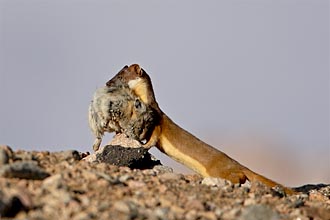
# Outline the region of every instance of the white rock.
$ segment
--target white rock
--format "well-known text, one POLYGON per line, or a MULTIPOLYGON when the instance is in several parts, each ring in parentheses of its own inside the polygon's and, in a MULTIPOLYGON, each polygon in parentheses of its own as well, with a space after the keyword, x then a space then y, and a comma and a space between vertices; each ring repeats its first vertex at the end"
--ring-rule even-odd
POLYGON ((223 187, 227 185, 228 185, 232 184, 227 180, 220 178, 210 177, 206 177, 202 180, 202 184, 205 185, 210 186, 223 187))

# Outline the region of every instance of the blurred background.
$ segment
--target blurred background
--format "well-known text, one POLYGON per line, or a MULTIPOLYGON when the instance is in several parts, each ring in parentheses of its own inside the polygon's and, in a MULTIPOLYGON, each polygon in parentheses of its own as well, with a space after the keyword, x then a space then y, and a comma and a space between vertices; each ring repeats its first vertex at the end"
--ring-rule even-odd
MULTIPOLYGON (((76 149, 80 151, 92 151, 93 137, 88 127, 87 110, 94 91, 112 77, 126 64, 138 63, 151 75, 157 99, 162 109, 178 124, 203 140, 221 150, 250 168, 286 185, 296 186, 308 183, 330 183, 329 91, 329 0, 263 0, 164 1, 86 0, 29 0, 0 0, 0 143, 8 145, 15 149, 59 151, 69 149, 76 149)), ((165 164, 174 167, 179 172, 190 172, 153 148, 152 153, 165 164)), ((114 134, 108 134, 103 143, 111 139, 114 134)))

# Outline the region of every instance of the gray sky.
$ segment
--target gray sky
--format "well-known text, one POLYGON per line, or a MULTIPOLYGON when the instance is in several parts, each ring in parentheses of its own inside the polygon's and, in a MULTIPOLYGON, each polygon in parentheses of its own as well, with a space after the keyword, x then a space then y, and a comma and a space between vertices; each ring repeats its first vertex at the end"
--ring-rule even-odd
MULTIPOLYGON (((101 86, 126 64, 140 63, 152 78, 157 99, 162 109, 176 122, 206 142, 222 150, 245 165, 286 185, 300 185, 306 183, 330 182, 330 150, 329 131, 330 117, 329 101, 329 0, 272 0, 180 1, 90 1, 0 0, 0 143, 9 145, 16 149, 51 150, 76 149, 82 151, 90 151, 93 140, 87 121, 87 109, 95 88, 101 86)), ((153 152, 168 165, 178 166, 153 149, 153 152)), ((109 134, 106 140, 112 139, 109 134)))

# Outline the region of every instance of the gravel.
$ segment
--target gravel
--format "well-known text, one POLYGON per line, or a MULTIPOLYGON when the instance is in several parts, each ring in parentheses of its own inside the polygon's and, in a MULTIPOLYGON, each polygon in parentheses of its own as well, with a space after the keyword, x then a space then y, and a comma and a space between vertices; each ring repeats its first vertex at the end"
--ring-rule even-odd
POLYGON ((239 185, 215 178, 202 178, 197 175, 185 175, 173 173, 170 168, 158 165, 147 169, 133 169, 126 166, 118 166, 109 164, 107 160, 90 162, 82 159, 90 154, 71 150, 60 152, 34 151, 13 151, 9 157, 8 163, 0 167, 11 166, 26 167, 21 164, 28 164, 38 171, 42 170, 48 176, 41 178, 32 178, 28 175, 8 176, 3 174, 0 178, 0 213, 1 219, 11 218, 20 219, 72 219, 76 220, 93 219, 185 219, 189 220, 202 219, 245 219, 330 219, 330 184, 308 185, 299 188, 300 194, 289 196, 281 196, 273 190, 259 183, 239 185))

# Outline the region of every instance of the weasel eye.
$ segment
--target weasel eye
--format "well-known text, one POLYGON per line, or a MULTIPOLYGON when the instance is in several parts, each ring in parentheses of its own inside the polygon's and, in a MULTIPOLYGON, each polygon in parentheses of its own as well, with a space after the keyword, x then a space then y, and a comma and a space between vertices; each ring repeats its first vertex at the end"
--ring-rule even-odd
POLYGON ((143 106, 142 105, 139 99, 136 99, 134 104, 135 106, 135 108, 139 109, 143 106))

